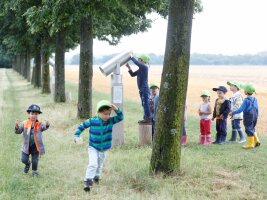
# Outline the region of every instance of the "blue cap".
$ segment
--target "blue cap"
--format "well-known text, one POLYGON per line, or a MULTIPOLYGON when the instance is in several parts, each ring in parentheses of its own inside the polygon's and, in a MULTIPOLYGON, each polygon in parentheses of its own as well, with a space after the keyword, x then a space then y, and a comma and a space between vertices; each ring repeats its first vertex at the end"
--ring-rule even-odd
POLYGON ((222 86, 220 86, 216 88, 213 88, 213 91, 222 91, 223 93, 227 93, 227 91, 228 91, 226 87, 222 86))
POLYGON ((35 104, 33 104, 29 106, 27 110, 27 112, 36 112, 40 114, 42 113, 39 106, 35 104))

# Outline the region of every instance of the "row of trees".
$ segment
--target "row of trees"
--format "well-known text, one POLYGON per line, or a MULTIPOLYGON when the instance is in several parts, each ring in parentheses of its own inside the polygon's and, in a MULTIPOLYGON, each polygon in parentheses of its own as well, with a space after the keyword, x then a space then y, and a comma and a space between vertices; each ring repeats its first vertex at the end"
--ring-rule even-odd
POLYGON ((190 43, 193 12, 202 10, 198 0, 146 0, 142 1, 136 0, 113 0, 109 1, 101 0, 92 1, 84 0, 77 1, 73 0, 1 0, 0 5, 0 49, 4 50, 6 56, 12 57, 13 68, 29 81, 31 77, 30 60, 34 57, 34 66, 32 74, 32 82, 34 86, 41 87, 43 93, 50 93, 49 82, 49 69, 48 60, 52 53, 55 53, 55 87, 54 102, 65 102, 64 54, 67 49, 76 47, 80 43, 80 62, 79 89, 77 115, 82 118, 91 116, 92 108, 93 44, 93 38, 106 41, 113 45, 117 44, 122 36, 146 30, 151 25, 151 21, 146 18, 147 14, 154 11, 159 13, 163 16, 169 16, 166 50, 164 60, 161 88, 156 134, 151 161, 151 171, 169 173, 179 169, 180 161, 180 139, 187 86, 190 51, 190 43))

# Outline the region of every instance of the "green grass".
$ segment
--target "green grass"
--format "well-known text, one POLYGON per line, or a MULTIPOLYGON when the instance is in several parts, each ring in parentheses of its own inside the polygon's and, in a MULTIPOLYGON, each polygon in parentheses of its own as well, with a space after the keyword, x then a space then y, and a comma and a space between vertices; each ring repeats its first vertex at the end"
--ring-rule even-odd
MULTIPOLYGON (((149 176, 149 163, 152 149, 148 146, 142 147, 138 145, 138 127, 136 121, 141 117, 142 113, 139 103, 129 101, 125 103, 125 142, 123 146, 113 148, 108 153, 103 174, 103 178, 100 185, 94 187, 91 193, 84 193, 83 188, 83 179, 88 161, 86 142, 80 146, 73 143, 73 133, 80 121, 76 118, 77 96, 77 85, 70 83, 66 83, 67 90, 71 92, 72 100, 66 103, 53 103, 51 96, 42 94, 13 71, 8 70, 8 89, 4 93, 4 104, 3 108, 4 122, 0 130, 0 200, 29 199, 97 199, 178 199, 267 199, 267 174, 266 170, 267 158, 266 137, 261 134, 262 147, 244 151, 239 144, 211 145, 207 147, 198 145, 199 125, 198 118, 189 116, 187 123, 188 143, 182 150, 181 171, 178 176, 165 177, 161 175, 155 176, 149 176), (21 135, 14 134, 14 119, 24 120, 28 117, 25 112, 26 107, 32 103, 40 103, 43 113, 39 119, 50 121, 51 125, 50 129, 44 133, 44 141, 46 149, 46 155, 41 158, 39 164, 40 177, 36 178, 22 172, 24 167, 20 160, 21 135)), ((94 108, 97 101, 101 99, 109 99, 108 95, 94 91, 93 100, 94 108)), ((84 141, 88 141, 88 135, 85 131, 82 136, 84 141)))

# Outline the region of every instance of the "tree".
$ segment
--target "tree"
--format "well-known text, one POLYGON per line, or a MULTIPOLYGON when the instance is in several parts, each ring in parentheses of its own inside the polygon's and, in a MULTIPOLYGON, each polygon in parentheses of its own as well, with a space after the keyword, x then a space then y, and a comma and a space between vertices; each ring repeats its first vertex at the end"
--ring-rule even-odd
POLYGON ((188 81, 189 64, 190 56, 190 46, 192 22, 194 7, 194 0, 170 0, 169 3, 168 27, 166 45, 163 70, 161 82, 161 86, 159 104, 157 115, 155 140, 154 141, 150 166, 151 172, 155 173, 162 172, 166 174, 179 170, 180 166, 181 149, 180 142, 184 117, 184 112, 187 89, 188 81))

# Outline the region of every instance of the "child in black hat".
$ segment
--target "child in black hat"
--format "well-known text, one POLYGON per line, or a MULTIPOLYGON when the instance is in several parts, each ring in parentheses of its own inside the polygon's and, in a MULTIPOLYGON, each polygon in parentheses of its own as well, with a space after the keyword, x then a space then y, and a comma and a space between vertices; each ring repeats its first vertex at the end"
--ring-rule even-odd
POLYGON ((28 173, 30 168, 31 163, 32 165, 33 176, 37 176, 39 175, 38 170, 38 166, 39 156, 44 154, 45 152, 44 145, 42 139, 42 132, 48 129, 50 124, 47 120, 45 123, 38 122, 38 115, 42 113, 39 106, 35 104, 33 104, 28 107, 27 111, 28 115, 28 119, 21 123, 17 120, 15 126, 15 133, 18 134, 24 133, 23 134, 22 155, 21 160, 25 165, 24 169, 24 173, 28 173), (31 162, 29 159, 29 155, 31 155, 31 162))
POLYGON ((212 120, 216 119, 216 129, 217 133, 216 134, 216 140, 212 143, 215 144, 219 144, 221 145, 226 143, 227 129, 227 119, 229 114, 231 110, 231 105, 230 101, 226 99, 225 95, 227 92, 227 91, 226 87, 222 86, 217 87, 219 88, 213 88, 213 91, 216 91, 218 96, 218 97, 216 100, 214 109, 213 113, 213 117, 212 120))

